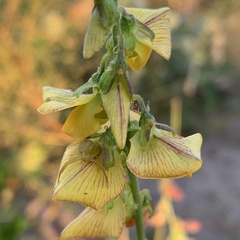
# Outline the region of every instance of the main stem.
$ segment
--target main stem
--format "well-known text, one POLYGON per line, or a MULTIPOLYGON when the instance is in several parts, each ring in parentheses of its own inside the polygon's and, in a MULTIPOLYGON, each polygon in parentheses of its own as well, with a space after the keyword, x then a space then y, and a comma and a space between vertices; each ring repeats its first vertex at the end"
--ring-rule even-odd
MULTIPOLYGON (((143 218, 143 213, 141 197, 140 193, 139 186, 136 176, 134 174, 133 175, 129 169, 127 169, 130 182, 130 185, 133 197, 134 202, 138 208, 135 210, 135 214, 136 228, 138 240, 146 240, 145 237, 144 227, 143 218)), ((124 45, 123 36, 121 35, 121 31, 120 22, 118 22, 118 24, 114 26, 112 31, 113 37, 114 46, 118 46, 118 56, 123 64, 122 63, 123 67, 125 63, 123 53, 124 49, 124 45)))
POLYGON ((138 181, 135 175, 131 173, 132 172, 128 169, 127 169, 130 182, 130 185, 132 192, 134 203, 136 204, 137 208, 135 211, 135 214, 136 228, 138 240, 146 240, 145 237, 144 227, 143 218, 143 211, 141 198, 139 186, 138 181))

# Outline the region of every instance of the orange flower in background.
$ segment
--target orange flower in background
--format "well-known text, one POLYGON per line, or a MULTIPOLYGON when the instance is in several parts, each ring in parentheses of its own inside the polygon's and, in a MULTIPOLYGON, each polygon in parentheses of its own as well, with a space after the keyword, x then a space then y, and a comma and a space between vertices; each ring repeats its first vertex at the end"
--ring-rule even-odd
POLYGON ((166 179, 162 179, 161 181, 161 185, 160 192, 163 192, 165 194, 173 200, 178 202, 182 202, 185 198, 185 194, 184 193, 178 185, 172 180, 166 179))
POLYGON ((201 231, 202 227, 202 223, 199 220, 195 219, 186 219, 188 220, 184 220, 184 226, 187 232, 194 234, 195 234, 201 231))

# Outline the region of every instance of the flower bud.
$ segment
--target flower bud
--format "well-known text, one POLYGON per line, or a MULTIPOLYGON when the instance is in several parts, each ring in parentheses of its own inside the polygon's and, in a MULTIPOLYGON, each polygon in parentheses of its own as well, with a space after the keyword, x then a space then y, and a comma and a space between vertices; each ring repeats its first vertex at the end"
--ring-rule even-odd
POLYGON ((120 62, 118 58, 116 57, 111 61, 109 65, 101 76, 100 78, 99 85, 100 89, 102 93, 107 93, 110 89, 116 76, 118 73, 120 66, 120 62))
POLYGON ((100 145, 102 149, 103 163, 104 168, 107 169, 108 169, 114 166, 115 164, 115 151, 114 151, 116 147, 116 142, 110 130, 110 128, 108 128, 101 136, 99 142, 100 145))
POLYGON ((135 24, 135 19, 133 15, 127 13, 124 8, 120 8, 121 14, 122 12, 121 21, 121 31, 123 35, 124 39, 124 48, 126 52, 124 53, 127 55, 132 54, 134 50, 136 45, 136 41, 133 30, 134 30, 135 24))
POLYGON ((154 118, 149 112, 145 111, 144 111, 141 116, 139 122, 139 128, 140 126, 139 135, 139 142, 140 146, 145 147, 146 145, 149 141, 151 134, 151 130, 153 126, 155 121, 154 118))

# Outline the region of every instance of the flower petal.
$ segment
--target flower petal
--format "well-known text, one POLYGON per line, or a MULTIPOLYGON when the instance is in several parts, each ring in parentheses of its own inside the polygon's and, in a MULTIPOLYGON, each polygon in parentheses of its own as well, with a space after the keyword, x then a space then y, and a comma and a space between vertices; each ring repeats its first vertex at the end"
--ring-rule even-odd
MULTIPOLYGON (((101 166, 90 160, 88 161, 85 155, 80 155, 78 148, 79 143, 76 143, 69 145, 63 157, 60 168, 58 176, 54 190, 54 199, 59 200, 64 200, 78 202, 83 205, 91 207, 95 209, 99 209, 103 207, 106 203, 120 195, 124 190, 127 183, 126 175, 121 164, 120 160, 120 156, 116 156, 115 165, 107 170, 103 169, 101 166)), ((98 162, 98 159, 94 160, 98 162)))
POLYGON ((170 24, 169 15, 170 11, 169 8, 165 7, 164 8, 156 9, 144 9, 130 8, 126 8, 127 12, 134 15, 139 21, 143 23, 148 27, 154 32, 155 36, 154 40, 151 42, 147 37, 142 34, 140 35, 136 31, 136 38, 143 43, 150 47, 155 51, 166 59, 168 60, 170 58, 171 50, 171 45, 170 24))
POLYGON ((147 62, 149 58, 152 51, 151 47, 148 46, 144 44, 140 41, 136 40, 136 46, 134 52, 135 54, 130 57, 125 59, 127 64, 132 70, 137 71, 141 69, 147 62))
POLYGON ((86 208, 81 214, 66 227, 61 234, 61 238, 86 237, 119 237, 122 231, 124 223, 125 217, 125 209, 122 200, 119 198, 113 201, 113 205, 111 209, 106 209, 106 208, 99 210, 95 210, 90 208, 86 208))
POLYGON ((72 90, 66 89, 62 89, 49 86, 45 86, 44 88, 43 86, 43 100, 44 102, 53 100, 63 102, 68 103, 76 99, 77 98, 73 96, 73 94, 72 90))
POLYGON ((111 88, 106 94, 102 94, 102 99, 104 107, 106 111, 111 124, 111 129, 114 137, 117 143, 119 148, 122 149, 124 148, 126 140, 128 123, 130 106, 131 97, 129 93, 128 87, 125 80, 123 75, 118 75, 120 76, 117 76, 111 88))
POLYGON ((101 23, 101 17, 97 8, 94 8, 92 14, 91 20, 87 30, 87 32, 84 39, 84 44, 83 55, 85 59, 92 57, 94 53, 100 49, 104 43, 108 31, 101 23))
POLYGON ((86 104, 79 106, 72 110, 62 128, 62 131, 67 134, 75 138, 76 140, 81 141, 83 140, 87 137, 95 133, 101 129, 101 124, 104 120, 102 119, 95 118, 95 114, 99 113, 103 110, 100 106, 101 102, 100 95, 98 95, 91 101, 86 104))
POLYGON ((138 142, 138 132, 131 140, 131 146, 129 154, 126 161, 129 169, 136 175, 141 178, 174 178, 187 176, 191 176, 193 172, 197 171, 202 165, 200 154, 200 150, 202 143, 202 138, 201 134, 195 134, 185 138, 181 137, 174 137, 169 133, 157 129, 156 134, 152 136, 145 148, 142 148, 138 142))
POLYGON ((48 86, 44 87, 43 88, 43 99, 44 103, 38 108, 38 111, 43 114, 54 112, 62 110, 76 106, 85 104, 92 100, 96 95, 98 93, 88 94, 83 94, 78 98, 74 96, 72 91, 67 89, 61 89, 48 86))

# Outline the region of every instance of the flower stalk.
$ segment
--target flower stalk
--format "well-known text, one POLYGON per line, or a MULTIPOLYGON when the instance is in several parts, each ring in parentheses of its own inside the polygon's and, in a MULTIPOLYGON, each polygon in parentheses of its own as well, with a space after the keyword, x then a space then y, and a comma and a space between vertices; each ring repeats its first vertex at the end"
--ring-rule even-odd
POLYGON ((139 186, 138 180, 134 174, 128 169, 127 172, 128 172, 129 182, 130 180, 129 184, 132 192, 134 202, 136 205, 136 209, 134 212, 134 216, 136 220, 136 229, 138 240, 146 240, 145 235, 144 229, 143 212, 142 200, 141 198, 139 186))
POLYGON ((54 199, 78 202, 87 208, 63 230, 61 237, 64 239, 78 237, 119 237, 124 226, 128 227, 136 224, 137 240, 145 240, 144 224, 146 216, 151 218, 152 212, 151 198, 147 189, 140 191, 137 177, 150 179, 173 178, 190 176, 202 166, 200 153, 202 138, 200 134, 195 134, 186 138, 176 135, 171 127, 165 124, 157 123, 141 96, 133 94, 132 84, 129 75, 129 70, 139 71, 146 64, 153 50, 169 60, 171 48, 169 18, 169 8, 151 9, 138 9, 119 7, 116 0, 96 0, 89 26, 84 41, 83 56, 88 59, 105 44, 107 52, 103 57, 99 67, 92 75, 88 82, 76 89, 75 91, 50 87, 43 87, 43 103, 38 110, 42 114, 55 112, 67 109, 72 109, 62 128, 63 132, 73 137, 75 142, 68 146, 62 159, 54 190, 54 199))

